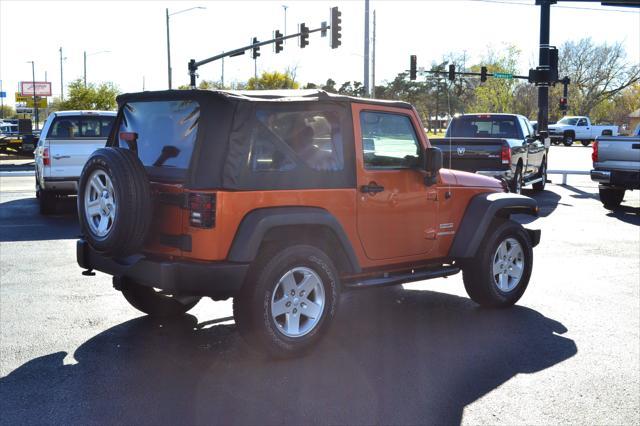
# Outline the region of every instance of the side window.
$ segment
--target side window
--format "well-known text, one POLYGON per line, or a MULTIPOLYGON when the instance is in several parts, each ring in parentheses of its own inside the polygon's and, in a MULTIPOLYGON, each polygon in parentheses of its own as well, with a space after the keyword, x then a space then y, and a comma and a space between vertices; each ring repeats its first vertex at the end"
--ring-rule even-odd
POLYGON ((80 117, 61 116, 56 118, 52 124, 47 137, 54 139, 70 139, 80 137, 80 117))
POLYGON ((579 126, 586 126, 587 124, 586 119, 583 118, 579 120, 577 124, 579 126))
POLYGON ((519 117, 519 121, 521 128, 522 129, 524 138, 526 138, 532 136, 531 130, 529 126, 528 127, 528 122, 523 118, 519 117))
POLYGON ((419 141, 409 117, 401 114, 372 112, 363 111, 360 115, 362 134, 362 143, 365 168, 370 169, 387 169, 410 168, 416 165, 421 151, 419 141))
POLYGON ((344 169, 343 144, 339 118, 336 112, 330 111, 288 110, 279 110, 258 109, 256 113, 257 125, 252 134, 251 146, 249 160, 251 170, 260 172, 269 171, 288 171, 303 167, 307 167, 317 171, 339 171, 344 169))

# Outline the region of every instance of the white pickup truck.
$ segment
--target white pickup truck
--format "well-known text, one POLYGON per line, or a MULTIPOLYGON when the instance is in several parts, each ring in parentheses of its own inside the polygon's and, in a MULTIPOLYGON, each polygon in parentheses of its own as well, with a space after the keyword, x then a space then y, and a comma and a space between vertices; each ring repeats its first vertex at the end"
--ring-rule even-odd
POLYGON ((632 136, 628 137, 598 137, 594 143, 592 156, 593 168, 590 173, 592 180, 598 182, 600 199, 605 208, 613 210, 619 206, 624 198, 625 190, 640 190, 640 123, 636 128, 632 136))
POLYGON ((62 196, 77 194, 78 181, 85 163, 89 157, 96 149, 104 147, 108 136, 116 116, 116 112, 108 111, 62 111, 51 113, 44 124, 35 152, 36 194, 40 204, 40 213, 49 214, 55 211, 56 199, 62 196))
POLYGON ((618 136, 618 126, 612 125, 596 125, 592 124, 589 118, 585 116, 565 116, 555 124, 548 126, 549 132, 549 136, 553 142, 557 143, 561 142, 566 146, 571 146, 574 141, 580 141, 584 146, 588 146, 590 142, 600 136, 618 136))

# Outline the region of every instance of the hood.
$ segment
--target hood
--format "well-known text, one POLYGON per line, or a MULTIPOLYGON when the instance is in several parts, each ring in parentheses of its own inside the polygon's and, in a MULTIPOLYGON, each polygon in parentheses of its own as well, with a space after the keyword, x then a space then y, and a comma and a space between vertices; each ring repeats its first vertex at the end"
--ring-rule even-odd
POLYGON ((490 177, 480 175, 473 173, 456 170, 450 170, 450 173, 455 177, 456 181, 459 186, 470 187, 477 187, 497 189, 502 192, 505 188, 500 180, 490 177))

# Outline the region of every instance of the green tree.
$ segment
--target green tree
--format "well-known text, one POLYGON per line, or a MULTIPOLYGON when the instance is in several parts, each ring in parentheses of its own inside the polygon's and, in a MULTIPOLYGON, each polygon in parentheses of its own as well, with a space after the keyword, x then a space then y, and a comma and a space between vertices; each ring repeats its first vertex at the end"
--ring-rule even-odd
POLYGON ((63 101, 55 100, 52 104, 52 109, 57 110, 114 110, 117 106, 116 101, 116 97, 119 93, 118 89, 113 83, 109 82, 102 83, 98 85, 90 83, 85 87, 82 79, 77 79, 68 84, 67 89, 67 98, 63 101))
POLYGON ((13 118, 16 116, 16 112, 14 108, 9 105, 3 105, 0 112, 0 118, 4 118, 6 119, 13 118))
POLYGON ((260 77, 257 78, 253 77, 247 82, 246 89, 251 90, 285 89, 295 89, 299 88, 299 84, 295 82, 291 73, 287 70, 284 74, 278 71, 268 72, 263 72, 260 77))
MULTIPOLYGON (((514 79, 503 79, 489 78, 486 82, 476 87, 475 94, 475 99, 471 104, 469 108, 469 112, 476 112, 509 113, 513 111, 514 101, 514 92, 518 84, 514 79)), ((505 52, 501 53, 491 50, 486 58, 478 65, 471 67, 472 72, 479 72, 482 65, 486 66, 489 73, 493 73, 497 72, 515 74, 517 73, 517 67, 520 51, 514 46, 507 46, 505 52)))

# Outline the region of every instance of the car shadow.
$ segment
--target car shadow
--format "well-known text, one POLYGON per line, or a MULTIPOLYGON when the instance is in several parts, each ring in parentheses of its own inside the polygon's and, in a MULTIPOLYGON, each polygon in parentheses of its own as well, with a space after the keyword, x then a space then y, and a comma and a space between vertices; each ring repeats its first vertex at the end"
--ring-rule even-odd
POLYGON ((104 331, 82 344, 71 357, 64 352, 56 352, 28 361, 0 380, 0 406, 4 424, 17 424, 166 424, 460 424, 465 407, 518 374, 530 374, 553 366, 575 355, 578 349, 573 341, 560 335, 568 331, 563 325, 529 308, 519 306, 503 310, 480 309, 466 298, 428 291, 415 291, 394 287, 375 291, 359 291, 344 294, 333 328, 313 351, 303 357, 286 360, 269 360, 251 351, 241 339, 233 323, 218 323, 226 318, 201 323, 191 314, 170 322, 143 317, 131 320, 104 331))
POLYGON ((536 191, 528 189, 524 189, 521 194, 535 199, 539 208, 539 212, 537 217, 529 215, 521 214, 514 215, 513 218, 519 223, 525 225, 533 222, 540 217, 547 217, 556 210, 561 199, 560 195, 550 190, 536 191))
POLYGON ((626 223, 636 225, 640 225, 640 208, 623 205, 621 205, 614 210, 607 213, 607 216, 616 218, 626 223))
POLYGON ((66 197, 58 200, 54 214, 46 215, 40 215, 38 202, 37 198, 23 198, 0 203, 0 242, 23 241, 35 241, 69 239, 77 238, 80 233, 77 216, 76 197, 66 197))

